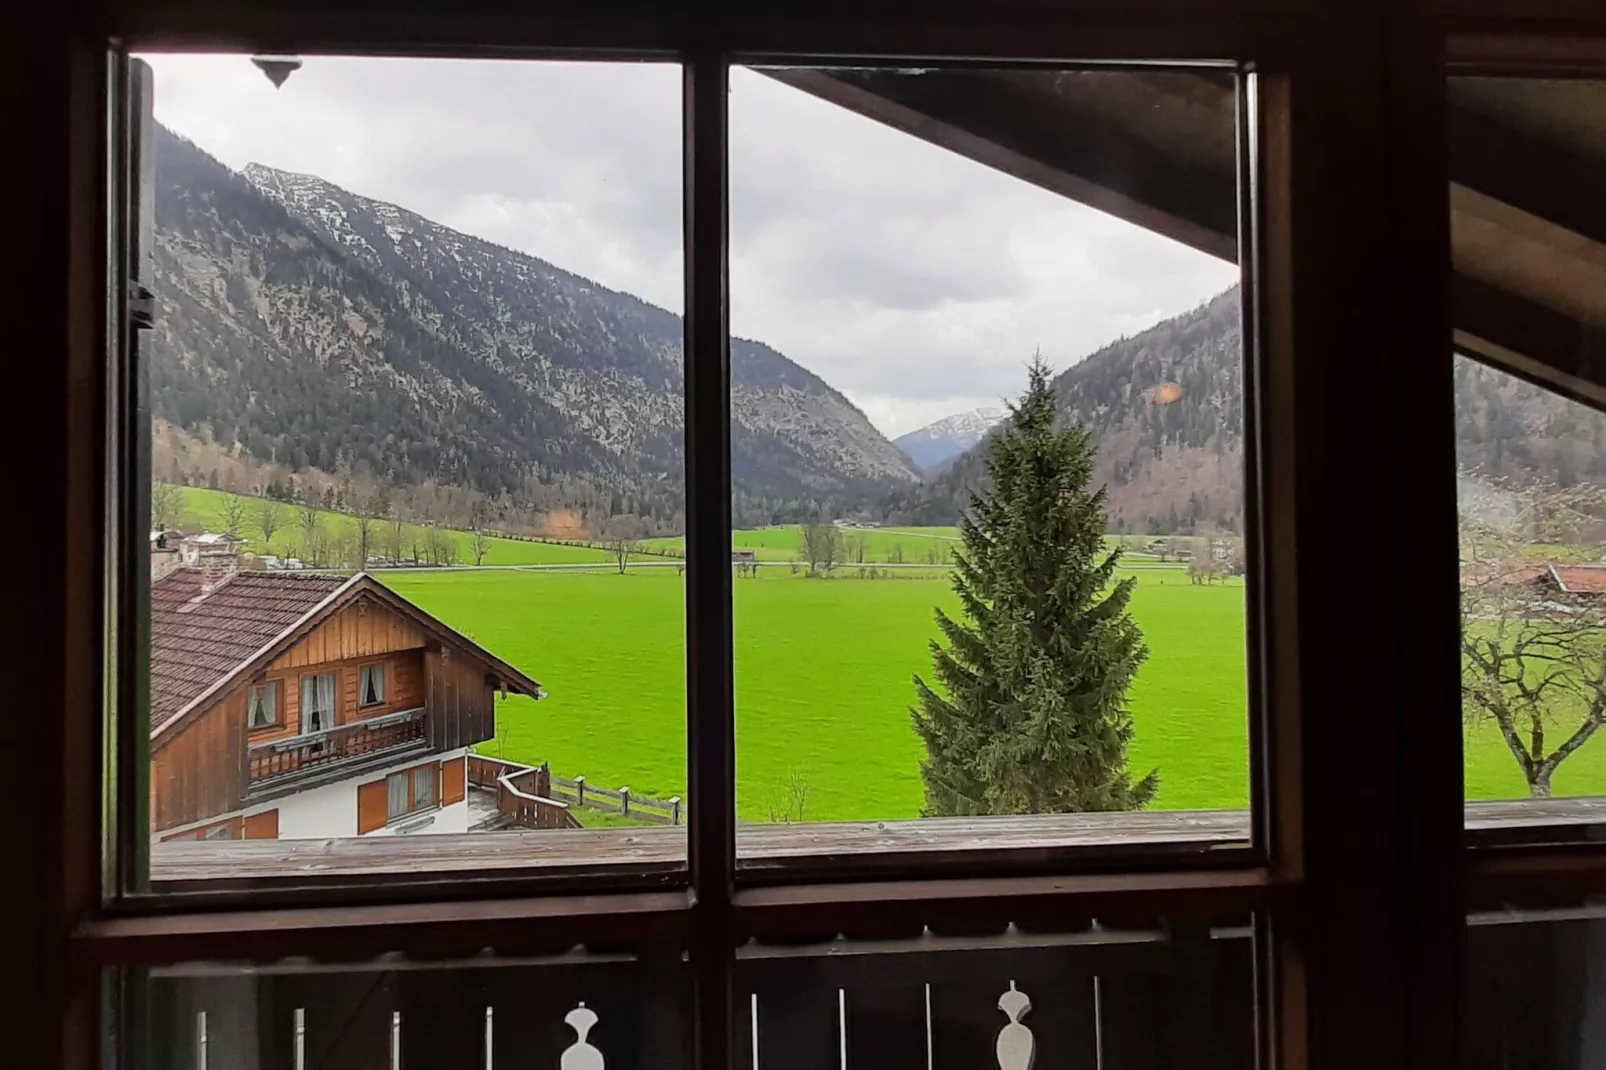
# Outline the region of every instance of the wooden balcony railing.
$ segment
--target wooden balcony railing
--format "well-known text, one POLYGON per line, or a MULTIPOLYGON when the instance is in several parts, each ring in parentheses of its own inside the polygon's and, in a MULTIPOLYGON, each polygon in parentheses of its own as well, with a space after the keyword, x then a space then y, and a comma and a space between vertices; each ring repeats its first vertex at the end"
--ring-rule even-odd
POLYGON ((419 708, 367 718, 322 732, 300 734, 249 746, 247 753, 247 773, 250 786, 254 791, 280 779, 421 744, 425 737, 425 708, 419 708))
POLYGON ((469 759, 468 779, 471 786, 497 792, 498 811, 504 820, 504 826, 535 829, 566 829, 582 827, 567 803, 551 798, 551 771, 545 766, 536 767, 481 755, 470 754, 469 759))
MULTIPOLYGON (((734 1067, 797 1070, 958 1070, 1252 1070, 1256 1061, 1254 954, 1248 925, 1214 927, 1180 922, 1157 929, 1123 929, 1068 919, 1064 931, 1024 931, 1001 922, 992 933, 945 935, 926 930, 916 919, 909 937, 874 941, 745 943, 738 952, 733 985, 734 1067)), ((581 950, 537 963, 483 959, 472 963, 321 964, 310 970, 288 964, 256 972, 226 964, 191 964, 148 971, 151 1041, 173 1067, 292 1066, 478 1068, 579 1067, 688 1068, 687 981, 680 959, 611 949, 603 955, 581 950)))

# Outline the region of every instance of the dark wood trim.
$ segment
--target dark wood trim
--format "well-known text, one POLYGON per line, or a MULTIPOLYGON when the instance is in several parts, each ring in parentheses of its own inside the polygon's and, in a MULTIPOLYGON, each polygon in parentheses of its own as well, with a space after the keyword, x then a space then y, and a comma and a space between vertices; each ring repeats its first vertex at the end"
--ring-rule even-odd
POLYGON ((1606 332, 1525 298, 1463 275, 1455 276, 1452 296, 1456 328, 1453 344, 1463 352, 1485 363, 1593 408, 1606 409, 1606 332))
POLYGON ((1459 1003, 1464 925, 1461 836, 1465 822, 1457 500, 1451 323, 1452 261, 1448 178, 1457 155, 1446 130, 1447 82, 1441 33, 1407 4, 1390 6, 1385 51, 1389 94, 1384 135, 1389 167, 1381 216, 1387 271, 1386 339, 1380 339, 1392 372, 1387 423, 1393 457, 1413 460, 1391 466, 1387 483, 1401 558, 1412 561, 1419 585, 1393 587, 1397 658, 1392 709, 1397 722, 1398 842, 1402 901, 1393 910, 1403 926, 1399 971, 1406 995, 1404 1057, 1409 1066, 1460 1065, 1459 1003))
POLYGON ((738 889, 734 902, 734 927, 739 938, 793 938, 812 934, 865 936, 905 934, 912 928, 1014 922, 1044 926, 1067 925, 1079 918, 1139 922, 1164 915, 1235 916, 1293 906, 1298 887, 1278 880, 1268 869, 1251 867, 1230 871, 1183 872, 988 879, 885 882, 738 889))
POLYGON ((1305 21, 1305 0, 1060 0, 1048 4, 1026 0, 981 5, 970 0, 932 4, 893 0, 808 4, 798 0, 758 6, 721 5, 695 0, 651 4, 639 0, 583 5, 570 1, 515 9, 501 0, 478 0, 445 8, 414 0, 391 0, 380 20, 372 7, 352 0, 326 4, 297 2, 255 7, 208 4, 201 0, 110 0, 102 10, 107 33, 139 47, 312 53, 321 52, 498 57, 587 56, 600 59, 665 58, 689 54, 716 39, 731 57, 782 56, 795 59, 887 56, 913 58, 935 57, 1210 61, 1288 53, 1305 21))
POLYGON ((686 572, 689 831, 687 846, 691 882, 697 893, 696 939, 691 949, 694 1017, 692 1035, 696 1066, 728 1066, 734 1029, 729 951, 723 935, 728 927, 735 852, 734 670, 731 571, 731 418, 728 293, 728 127, 729 67, 723 51, 711 42, 688 58, 683 82, 685 191, 685 365, 687 528, 686 572))
POLYGON ((1570 846, 1566 845, 1469 852, 1465 874, 1465 904, 1468 911, 1499 910, 1522 907, 1531 908, 1569 907, 1606 898, 1606 844, 1595 843, 1570 846))
POLYGON ((1566 147, 1522 131, 1461 104, 1446 108, 1446 132, 1450 148, 1450 180, 1501 202, 1579 234, 1596 243, 1606 243, 1606 205, 1600 201, 1601 164, 1581 156, 1566 147))
POLYGON ((683 890, 614 895, 551 896, 543 898, 202 913, 163 917, 101 919, 80 925, 73 934, 74 960, 83 966, 157 964, 196 960, 276 959, 297 954, 346 959, 370 958, 404 949, 410 956, 472 955, 489 946, 507 954, 566 949, 580 943, 599 945, 665 942, 683 944, 691 940, 692 896, 683 890))

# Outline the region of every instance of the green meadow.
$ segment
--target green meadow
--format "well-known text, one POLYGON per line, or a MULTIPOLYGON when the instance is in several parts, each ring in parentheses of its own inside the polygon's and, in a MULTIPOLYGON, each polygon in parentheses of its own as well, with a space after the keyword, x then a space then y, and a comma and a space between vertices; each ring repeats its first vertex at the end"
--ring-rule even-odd
MULTIPOLYGON (((735 581, 738 790, 741 817, 758 821, 787 808, 793 785, 806 785, 806 820, 892 819, 917 816, 922 800, 918 769, 921 747, 911 727, 912 675, 929 672, 934 609, 955 607, 946 567, 905 568, 862 579, 857 559, 847 559, 832 579, 811 579, 777 567, 735 581)), ((528 762, 550 761, 556 773, 659 798, 685 794, 684 580, 673 568, 639 568, 620 576, 604 548, 491 537, 485 565, 594 565, 595 569, 537 572, 473 571, 383 573, 384 582, 535 676, 550 691, 546 701, 509 698, 500 709, 501 736, 481 749, 528 762)), ((1242 808, 1248 799, 1244 592, 1241 582, 1193 586, 1182 568, 1133 555, 1138 586, 1132 607, 1151 651, 1130 696, 1137 732, 1129 754, 1134 773, 1160 770, 1159 809, 1242 808)), ((843 529, 844 538, 863 541, 864 565, 945 563, 959 535, 955 528, 843 529)), ((1492 724, 1466 735, 1466 782, 1468 798, 1513 798, 1527 794, 1521 774, 1492 724)), ((1552 784, 1556 795, 1606 794, 1606 743, 1592 741, 1560 767, 1552 784)), ((733 543, 765 561, 792 562, 799 556, 799 528, 788 526, 733 532, 733 543)), ((253 551, 295 555, 302 535, 296 508, 285 503, 272 545, 264 548, 256 519, 258 499, 247 498, 243 533, 253 551)), ((185 487, 178 527, 219 531, 226 492, 185 487)), ((324 510, 319 521, 332 536, 351 530, 352 517, 324 510)), ((652 539, 643 548, 680 553, 684 539, 652 539)), ((460 561, 471 562, 470 533, 456 531, 460 561)), ((1357 732, 1376 713, 1356 710, 1357 732)))
MULTIPOLYGON (((844 528, 841 532, 844 543, 840 564, 859 564, 857 557, 847 551, 848 544, 862 541, 864 548, 864 565, 889 563, 901 552, 901 560, 906 563, 947 563, 947 554, 958 538, 958 529, 951 527, 925 527, 921 528, 844 528)), ((758 560, 795 561, 800 555, 800 530, 796 525, 733 531, 733 548, 753 550, 758 560)), ((680 552, 684 551, 684 537, 645 539, 642 546, 680 552)))
MULTIPOLYGON (((764 821, 773 809, 784 809, 791 784, 806 784, 805 820, 868 820, 917 817, 923 798, 917 769, 922 748, 911 727, 912 674, 928 672, 935 607, 953 608, 955 601, 945 578, 811 579, 768 568, 735 583, 738 802, 742 818, 764 821)), ((508 698, 499 708, 500 736, 481 749, 523 761, 548 761, 559 774, 659 798, 685 793, 684 607, 682 578, 668 568, 628 572, 521 572, 387 573, 384 582, 535 676, 550 691, 547 700, 508 698)), ((1137 730, 1130 754, 1133 771, 1160 770, 1159 809, 1244 807, 1248 799, 1244 592, 1240 583, 1193 586, 1180 569, 1140 569, 1133 608, 1151 652, 1130 696, 1137 730)), ((1518 797, 1526 793, 1515 763, 1493 729, 1468 735, 1467 783, 1471 798, 1518 797)), ((1560 768, 1555 783, 1556 794, 1606 793, 1606 750, 1592 742, 1560 768)), ((1357 732, 1379 711, 1355 710, 1357 732)))

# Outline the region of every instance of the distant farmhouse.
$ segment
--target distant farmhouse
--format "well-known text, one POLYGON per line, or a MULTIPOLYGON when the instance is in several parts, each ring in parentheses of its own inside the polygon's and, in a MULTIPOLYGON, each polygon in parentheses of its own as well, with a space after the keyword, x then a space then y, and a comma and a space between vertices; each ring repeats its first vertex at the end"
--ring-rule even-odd
MULTIPOLYGON (((542 697, 539 683, 363 573, 342 577, 245 570, 225 566, 225 538, 180 541, 179 562, 151 584, 150 826, 153 840, 329 837, 470 831, 468 756, 470 746, 495 738, 496 692, 542 697)), ((172 554, 165 534, 152 543, 152 556, 172 554)))
POLYGON ((1505 587, 1531 586, 1538 589, 1588 599, 1606 599, 1606 564, 1589 564, 1540 563, 1495 576, 1472 569, 1464 572, 1461 580, 1464 590, 1491 584, 1498 584, 1505 587))

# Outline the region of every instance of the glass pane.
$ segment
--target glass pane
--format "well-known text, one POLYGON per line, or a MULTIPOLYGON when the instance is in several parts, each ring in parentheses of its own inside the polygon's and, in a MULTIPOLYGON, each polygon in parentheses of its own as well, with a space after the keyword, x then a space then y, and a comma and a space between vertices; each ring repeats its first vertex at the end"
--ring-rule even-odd
POLYGON ((389 776, 386 781, 388 802, 387 811, 389 818, 393 820, 408 813, 410 777, 406 772, 389 776))
POLYGON ((747 865, 783 865, 794 855, 828 851, 840 865, 884 865, 912 852, 1083 845, 1215 844, 1248 839, 1249 776, 1244 523, 1244 413, 1237 249, 1236 81, 1227 71, 753 69, 733 71, 731 95, 731 305, 732 359, 738 845, 747 865), (985 832, 973 823, 926 819, 989 817, 985 832))
POLYGON ((292 1070, 316 1067, 473 1067, 477 1070, 535 1067, 675 1068, 687 1065, 687 984, 679 957, 643 958, 628 954, 575 954, 539 958, 477 957, 473 962, 384 960, 350 964, 295 962, 279 964, 196 963, 126 970, 116 1009, 116 1028, 107 1035, 108 1057, 121 1045, 122 1061, 105 1063, 196 1070, 211 1068, 283 1067, 292 1070))
POLYGON ((1581 1070, 1606 1065, 1606 911, 1599 904, 1559 915, 1539 913, 1506 912, 1469 917, 1467 936, 1465 1004, 1461 1017, 1465 1034, 1462 1065, 1469 1070, 1581 1070))
POLYGON ((1597 118, 1606 108, 1606 82, 1458 76, 1449 85, 1452 238, 1455 273, 1455 390, 1462 619, 1462 680, 1468 825, 1483 837, 1576 838, 1606 813, 1606 744, 1597 736, 1606 718, 1606 414, 1606 234, 1589 224, 1599 178, 1606 174, 1606 141, 1597 118))
POLYGON ((421 879, 525 866, 631 875, 684 868, 678 801, 685 784, 683 589, 681 551, 647 543, 683 534, 681 73, 677 64, 457 61, 321 56, 147 55, 155 107, 141 151, 154 165, 143 191, 153 248, 143 279, 154 295, 150 329, 136 332, 150 421, 131 448, 148 468, 151 709, 123 737, 148 757, 149 783, 123 786, 134 841, 148 839, 153 890, 271 884, 402 870, 421 879), (441 807, 404 830, 433 837, 422 871, 415 841, 384 836, 391 821, 439 801, 441 807), (247 718, 250 686, 278 687, 284 708, 268 722, 247 718), (243 843, 196 846, 191 831, 224 821, 241 828, 243 843))
POLYGON ((920 930, 903 940, 864 942, 841 939, 813 945, 749 945, 741 949, 737 974, 738 1066, 777 1070, 825 1067, 1002 1067, 1133 1068, 1204 1065, 1248 1070, 1256 1064, 1252 940, 1248 926, 1181 925, 1151 930, 1110 928, 1093 923, 1077 931, 1046 933, 1009 928, 993 933, 946 936, 920 930))

